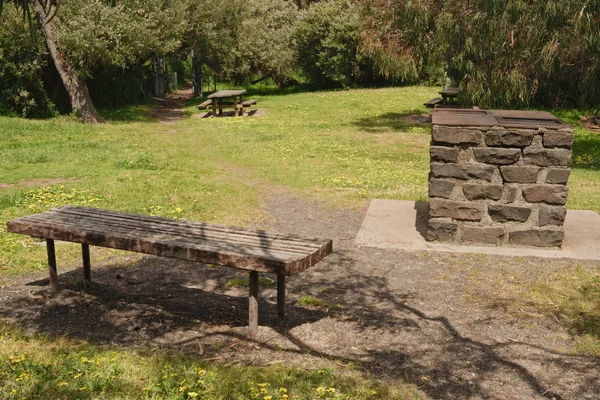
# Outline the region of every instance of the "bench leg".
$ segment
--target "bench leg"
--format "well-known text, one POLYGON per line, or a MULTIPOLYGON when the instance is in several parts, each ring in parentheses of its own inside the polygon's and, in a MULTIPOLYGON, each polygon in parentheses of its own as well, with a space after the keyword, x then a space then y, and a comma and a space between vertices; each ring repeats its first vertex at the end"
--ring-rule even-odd
POLYGON ((285 318, 285 294, 286 280, 286 276, 282 274, 277 274, 277 296, 278 318, 285 318))
POLYGON ((249 278, 249 333, 250 337, 255 337, 258 333, 258 296, 259 288, 258 281, 259 275, 257 271, 251 271, 249 278))
POLYGON ((48 264, 49 278, 50 288, 53 290, 57 290, 58 286, 57 279, 57 269, 55 253, 55 245, 53 239, 46 239, 46 243, 48 260, 48 264))
POLYGON ((90 257, 89 246, 87 243, 83 243, 82 246, 83 271, 84 275, 84 284, 87 282, 91 282, 91 268, 90 257))

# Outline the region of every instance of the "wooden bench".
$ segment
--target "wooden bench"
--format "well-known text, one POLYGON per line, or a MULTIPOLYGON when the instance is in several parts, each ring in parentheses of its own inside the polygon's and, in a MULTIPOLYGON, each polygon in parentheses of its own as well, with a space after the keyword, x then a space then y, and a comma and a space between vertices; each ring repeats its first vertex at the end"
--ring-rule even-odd
POLYGON ((332 252, 332 240, 308 238, 294 235, 273 234, 258 230, 248 230, 198 222, 140 215, 83 207, 65 206, 42 213, 14 219, 7 222, 8 231, 46 239, 50 287, 57 290, 57 271, 54 240, 82 243, 83 269, 84 280, 91 281, 91 269, 89 245, 93 245, 234 268, 250 271, 249 282, 249 327, 251 336, 256 335, 258 330, 258 272, 277 274, 277 304, 279 317, 285 317, 285 277, 308 269, 332 252))
POLYGON ((256 105, 258 100, 256 99, 250 99, 241 103, 243 107, 249 107, 253 105, 256 105))
POLYGON ((212 104, 212 100, 207 100, 205 101, 196 107, 200 110, 206 109, 208 106, 212 104))
POLYGON ((442 98, 435 98, 433 99, 428 101, 423 104, 426 108, 434 108, 436 105, 441 104, 442 104, 443 100, 442 98))

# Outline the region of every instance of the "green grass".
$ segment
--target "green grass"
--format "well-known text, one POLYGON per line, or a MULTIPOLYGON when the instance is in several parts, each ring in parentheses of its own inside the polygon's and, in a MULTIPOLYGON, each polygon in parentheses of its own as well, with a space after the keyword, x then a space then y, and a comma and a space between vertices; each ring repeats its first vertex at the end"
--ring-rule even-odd
POLYGON ((0 325, 0 399, 39 399, 42 393, 44 399, 238 399, 269 399, 273 400, 298 399, 419 399, 416 386, 401 383, 385 385, 377 384, 356 372, 350 376, 346 372, 332 369, 302 369, 279 365, 264 367, 249 367, 203 362, 186 356, 127 350, 95 346, 63 338, 49 338, 42 336, 28 336, 13 328, 0 325))

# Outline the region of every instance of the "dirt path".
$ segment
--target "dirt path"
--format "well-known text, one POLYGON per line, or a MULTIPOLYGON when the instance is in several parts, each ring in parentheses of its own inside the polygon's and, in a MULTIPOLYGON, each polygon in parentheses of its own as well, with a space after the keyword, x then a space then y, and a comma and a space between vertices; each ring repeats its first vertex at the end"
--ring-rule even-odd
POLYGON ((157 105, 150 111, 150 115, 158 120, 159 123, 164 124, 173 124, 182 118, 184 106, 187 99, 189 99, 192 95, 192 87, 174 91, 167 94, 165 98, 155 98, 157 105))
POLYGON ((59 279, 63 288, 57 295, 48 292, 44 273, 2 288, 0 292, 0 316, 11 318, 23 327, 49 335, 68 334, 88 341, 131 347, 167 348, 186 351, 198 357, 257 365, 278 363, 313 368, 353 365, 374 378, 392 382, 405 381, 418 385, 426 399, 597 399, 600 392, 600 365, 594 358, 571 354, 572 337, 552 321, 533 322, 512 318, 502 311, 465 299, 466 279, 453 273, 457 265, 495 266, 509 270, 542 263, 550 271, 559 270, 569 262, 517 258, 408 252, 356 247, 353 240, 359 229, 364 213, 338 210, 329 211, 314 203, 277 192, 263 205, 270 218, 260 223, 273 231, 334 238, 334 253, 317 266, 289 280, 287 319, 284 323, 276 319, 275 288, 270 285, 262 287, 259 338, 247 338, 247 287, 230 287, 227 282, 247 275, 225 268, 199 268, 197 264, 153 257, 140 258, 133 266, 125 267, 120 259, 113 265, 93 265, 94 286, 83 290, 78 286, 82 271, 61 269, 59 279), (303 306, 297 301, 309 295, 323 302, 319 307, 303 306))

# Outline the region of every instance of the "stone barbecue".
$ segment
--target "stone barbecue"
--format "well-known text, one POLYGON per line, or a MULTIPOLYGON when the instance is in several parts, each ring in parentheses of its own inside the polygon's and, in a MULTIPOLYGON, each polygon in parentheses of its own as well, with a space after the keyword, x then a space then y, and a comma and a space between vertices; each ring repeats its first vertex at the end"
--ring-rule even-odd
POLYGON ((565 220, 573 136, 572 127, 546 112, 452 109, 434 109, 432 113, 432 138, 430 150, 429 213, 427 240, 471 244, 481 244, 505 246, 561 247, 564 234, 563 224, 565 220))

